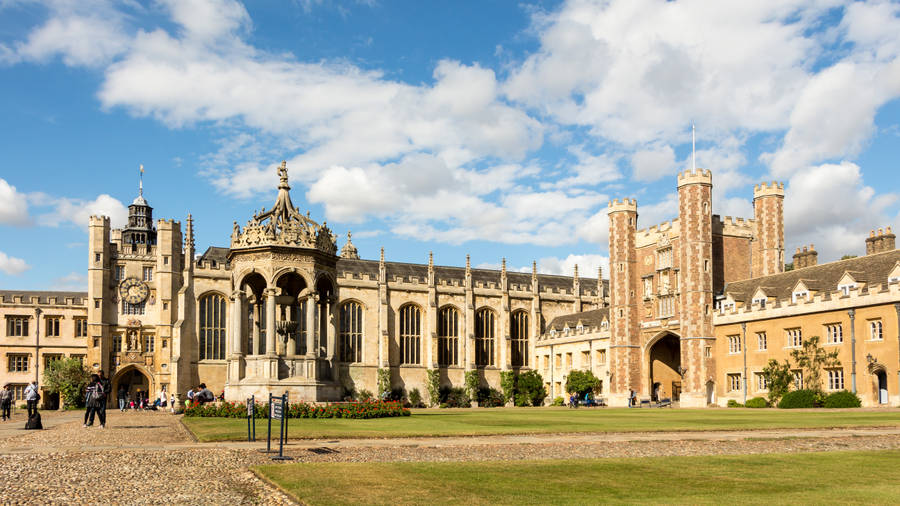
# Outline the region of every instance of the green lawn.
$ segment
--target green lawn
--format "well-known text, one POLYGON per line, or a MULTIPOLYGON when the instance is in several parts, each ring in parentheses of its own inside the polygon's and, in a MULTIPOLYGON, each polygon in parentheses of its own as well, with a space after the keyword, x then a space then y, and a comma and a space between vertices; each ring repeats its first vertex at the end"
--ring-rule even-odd
MULTIPOLYGON (((900 426, 900 410, 863 411, 859 410, 697 409, 629 409, 497 408, 498 409, 414 410, 412 416, 369 420, 335 419, 290 419, 289 424, 289 438, 342 438, 441 436, 545 433, 624 432, 634 431, 719 430, 781 428, 816 428, 862 426, 900 426)), ((240 440, 247 437, 246 419, 206 418, 186 418, 182 420, 200 441, 240 440)), ((257 437, 265 437, 267 420, 257 420, 257 437)))
POLYGON ((594 504, 613 503, 720 504, 724 503, 783 504, 896 504, 900 495, 900 451, 878 451, 695 457, 671 457, 458 463, 332 463, 265 465, 255 470, 305 504, 594 504))

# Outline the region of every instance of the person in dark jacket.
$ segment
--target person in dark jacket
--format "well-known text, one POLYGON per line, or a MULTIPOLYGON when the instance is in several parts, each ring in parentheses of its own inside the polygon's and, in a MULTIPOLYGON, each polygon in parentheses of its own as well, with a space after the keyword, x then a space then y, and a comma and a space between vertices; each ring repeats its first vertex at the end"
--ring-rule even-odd
POLYGON ((110 397, 112 388, 111 383, 105 376, 104 372, 101 369, 99 372, 99 380, 102 390, 102 403, 99 408, 101 412, 102 410, 101 424, 105 426, 106 412, 107 404, 110 397))
POLYGON ((91 377, 91 381, 87 388, 86 401, 86 419, 84 427, 92 426, 96 414, 99 418, 100 424, 100 428, 105 428, 106 422, 105 409, 101 409, 101 405, 105 404, 105 397, 99 375, 93 374, 91 377))
POLYGON ((12 392, 9 387, 9 384, 6 384, 0 392, 0 412, 2 412, 2 420, 5 421, 10 419, 10 411, 12 400, 12 392))
POLYGON ((198 401, 201 405, 209 402, 215 402, 215 396, 206 386, 204 382, 199 385, 200 391, 194 395, 194 400, 198 401))

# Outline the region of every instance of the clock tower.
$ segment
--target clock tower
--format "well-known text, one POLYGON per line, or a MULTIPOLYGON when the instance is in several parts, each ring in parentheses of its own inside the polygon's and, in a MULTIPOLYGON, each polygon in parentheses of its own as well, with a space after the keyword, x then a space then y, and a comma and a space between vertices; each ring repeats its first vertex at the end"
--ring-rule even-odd
POLYGON ((181 272, 184 260, 181 224, 173 220, 153 220, 153 210, 144 197, 141 183, 139 194, 128 207, 128 219, 123 229, 112 229, 108 217, 91 217, 89 231, 90 238, 89 255, 87 365, 91 372, 104 371, 111 380, 114 391, 124 388, 133 399, 147 396, 152 400, 161 389, 170 390, 170 362, 172 358, 172 329, 177 318, 177 294, 182 284, 181 272))

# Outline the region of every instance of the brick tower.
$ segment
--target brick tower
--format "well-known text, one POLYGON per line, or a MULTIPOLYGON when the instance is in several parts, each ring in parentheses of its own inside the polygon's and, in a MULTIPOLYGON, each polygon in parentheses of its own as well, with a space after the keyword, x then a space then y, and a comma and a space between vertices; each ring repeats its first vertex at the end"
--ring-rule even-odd
POLYGON ((715 371, 711 351, 715 339, 712 319, 713 303, 712 240, 712 228, 711 201, 712 179, 710 171, 702 169, 684 171, 677 176, 681 233, 679 251, 681 284, 679 301, 681 336, 682 393, 680 398, 682 407, 705 407, 707 403, 707 383, 714 380, 715 371))
POLYGON ((755 225, 753 245, 751 250, 752 260, 752 268, 751 277, 759 277, 783 272, 784 266, 784 236, 783 213, 784 187, 783 183, 775 182, 768 184, 764 182, 754 187, 754 211, 755 225))
POLYGON ((641 363, 640 332, 638 318, 638 308, 635 290, 637 279, 635 236, 637 221, 637 201, 628 199, 621 201, 614 199, 608 205, 609 231, 611 317, 612 326, 610 350, 611 361, 610 370, 614 372, 610 380, 610 405, 625 406, 631 389, 640 392, 641 363))

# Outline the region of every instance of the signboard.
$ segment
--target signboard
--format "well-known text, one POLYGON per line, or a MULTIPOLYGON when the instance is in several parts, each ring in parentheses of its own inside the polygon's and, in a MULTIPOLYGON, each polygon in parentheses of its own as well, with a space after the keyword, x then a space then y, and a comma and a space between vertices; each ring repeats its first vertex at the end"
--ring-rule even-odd
POLYGON ((271 413, 270 415, 272 419, 283 420, 283 399, 280 397, 273 397, 271 405, 271 413))
POLYGON ((246 400, 246 404, 247 414, 248 417, 252 417, 254 414, 254 399, 251 397, 246 400))

